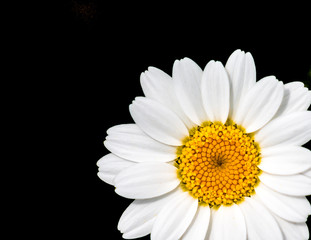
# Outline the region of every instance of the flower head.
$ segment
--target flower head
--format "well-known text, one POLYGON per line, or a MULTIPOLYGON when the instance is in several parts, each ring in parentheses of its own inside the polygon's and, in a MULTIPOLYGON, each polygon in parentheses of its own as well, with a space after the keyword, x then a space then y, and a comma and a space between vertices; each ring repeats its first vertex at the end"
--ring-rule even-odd
POLYGON ((136 124, 124 124, 115 126, 107 130, 108 135, 104 143, 111 153, 98 160, 99 171, 98 176, 104 181, 115 186, 116 193, 126 198, 135 199, 122 215, 118 227, 124 238, 136 238, 151 234, 152 240, 199 239, 308 239, 309 233, 305 222, 311 213, 311 207, 305 196, 311 194, 311 151, 301 146, 311 139, 311 112, 307 110, 311 103, 311 93, 300 81, 284 84, 273 76, 269 76, 257 81, 254 61, 251 54, 237 49, 229 58, 225 66, 220 62, 210 61, 203 70, 189 58, 174 61, 172 77, 157 68, 150 67, 147 71, 141 74, 141 85, 146 97, 137 97, 130 106, 130 113, 136 124))

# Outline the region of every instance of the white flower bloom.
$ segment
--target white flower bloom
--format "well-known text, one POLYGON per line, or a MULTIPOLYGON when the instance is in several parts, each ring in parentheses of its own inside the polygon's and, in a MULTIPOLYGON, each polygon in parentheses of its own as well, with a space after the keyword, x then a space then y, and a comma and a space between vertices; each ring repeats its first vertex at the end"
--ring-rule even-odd
POLYGON ((210 61, 203 70, 193 61, 188 58, 175 61, 172 77, 158 69, 151 67, 141 75, 141 85, 146 97, 137 97, 130 106, 130 112, 136 124, 116 125, 107 131, 108 135, 104 143, 110 153, 98 161, 99 171, 98 176, 104 181, 116 187, 116 193, 126 198, 135 199, 122 215, 118 227, 126 239, 138 238, 150 234, 152 240, 164 240, 245 239, 309 239, 309 233, 306 223, 307 218, 311 213, 311 207, 305 196, 311 194, 311 151, 301 146, 311 139, 311 112, 307 110, 311 102, 311 93, 301 82, 293 82, 285 85, 273 76, 266 77, 256 82, 256 71, 252 54, 237 50, 229 58, 224 67, 221 62, 210 61))

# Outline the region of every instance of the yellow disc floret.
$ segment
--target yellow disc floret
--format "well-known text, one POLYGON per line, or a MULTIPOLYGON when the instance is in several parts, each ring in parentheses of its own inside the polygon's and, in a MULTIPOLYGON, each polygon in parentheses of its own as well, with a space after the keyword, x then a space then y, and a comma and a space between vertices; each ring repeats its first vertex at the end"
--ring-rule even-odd
POLYGON ((178 176, 181 181, 181 186, 186 190, 203 205, 208 205, 211 207, 217 207, 221 205, 229 205, 241 202, 245 196, 250 196, 254 193, 254 189, 259 181, 258 176, 260 173, 258 166, 260 159, 259 145, 255 143, 252 135, 246 133, 244 129, 229 121, 226 124, 207 122, 190 130, 189 135, 184 141, 184 145, 178 148, 177 154, 176 165, 178 169, 178 176))

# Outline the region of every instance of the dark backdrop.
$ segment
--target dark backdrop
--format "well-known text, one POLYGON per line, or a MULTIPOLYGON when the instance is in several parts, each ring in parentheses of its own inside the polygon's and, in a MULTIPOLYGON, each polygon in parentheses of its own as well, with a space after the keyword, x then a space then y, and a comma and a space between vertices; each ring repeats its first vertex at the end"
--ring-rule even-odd
POLYGON ((50 217, 57 216, 53 223, 53 233, 59 236, 81 236, 85 239, 122 239, 117 227, 119 217, 132 200, 125 199, 114 193, 114 188, 100 180, 97 176, 96 161, 108 152, 103 145, 107 129, 117 124, 133 122, 127 108, 134 98, 143 94, 139 82, 140 73, 146 70, 148 66, 154 66, 171 74, 174 60, 189 56, 203 68, 209 60, 219 60, 224 64, 231 53, 238 48, 251 52, 255 60, 258 79, 268 75, 274 75, 280 80, 287 82, 298 80, 310 85, 309 71, 311 67, 309 38, 307 29, 303 24, 307 20, 299 14, 294 23, 285 13, 282 20, 271 12, 262 12, 259 17, 245 11, 240 19, 233 14, 227 18, 218 10, 206 9, 206 12, 196 13, 195 8, 181 11, 166 6, 162 9, 157 6, 144 7, 134 13, 131 7, 117 4, 106 5, 102 1, 72 0, 61 3, 58 7, 60 11, 53 17, 50 36, 52 40, 48 48, 52 60, 47 69, 47 90, 41 94, 47 94, 49 101, 48 105, 52 110, 51 118, 54 122, 49 127, 52 135, 57 135, 57 141, 53 144, 50 152, 53 159, 54 179, 59 180, 49 186, 54 192, 46 197, 53 199, 54 204, 48 207, 50 217))

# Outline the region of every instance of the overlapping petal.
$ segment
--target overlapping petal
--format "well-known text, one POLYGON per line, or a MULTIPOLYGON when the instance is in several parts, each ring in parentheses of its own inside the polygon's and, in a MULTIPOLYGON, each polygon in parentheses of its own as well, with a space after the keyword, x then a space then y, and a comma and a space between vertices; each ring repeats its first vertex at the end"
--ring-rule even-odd
POLYGON ((244 201, 237 206, 242 210, 245 220, 247 231, 247 239, 252 240, 252 239, 261 240, 271 239, 278 240, 282 240, 283 238, 281 230, 276 221, 270 212, 257 200, 253 198, 245 197, 244 201))
POLYGON ((204 240, 209 226, 210 218, 211 220, 210 208, 205 206, 199 206, 196 214, 191 224, 188 228, 187 230, 182 237, 182 240, 194 240, 192 239, 200 240, 204 240))
POLYGON ((304 175, 311 178, 311 168, 307 170, 302 173, 304 175))
POLYGON ((261 128, 270 121, 277 111, 281 103, 283 96, 284 89, 283 83, 277 80, 274 76, 270 76, 262 79, 255 84, 246 94, 241 100, 234 119, 233 119, 237 124, 241 125, 245 128, 247 133, 253 132, 261 128))
POLYGON ((176 147, 170 146, 157 141, 153 139, 146 134, 135 124, 121 124, 108 129, 108 135, 104 144, 107 149, 113 153, 118 156, 132 161, 139 162, 146 162, 151 161, 166 162, 174 160, 176 157, 176 147))
POLYGON ((236 204, 232 204, 234 205, 228 207, 226 206, 222 206, 214 212, 212 220, 213 221, 210 234, 210 239, 221 240, 241 240, 246 239, 246 228, 244 216, 240 208, 236 204))
POLYGON ((151 235, 151 240, 164 240, 162 239, 171 240, 175 240, 180 238, 184 233, 187 229, 191 223, 197 211, 198 206, 198 202, 191 196, 186 192, 184 192, 179 188, 180 193, 175 195, 177 196, 169 201, 162 209, 158 215, 154 224, 151 235))
POLYGON ((131 161, 128 161, 117 156, 111 153, 106 155, 99 160, 98 159, 97 166, 99 167, 98 171, 98 177, 105 182, 111 185, 115 184, 114 183, 114 179, 117 174, 123 170, 129 167, 134 165, 135 163, 131 161))
POLYGON ((179 118, 183 121, 188 128, 193 127, 193 123, 186 115, 182 109, 179 103, 174 90, 174 85, 172 77, 167 74, 159 69, 153 67, 149 67, 148 70, 141 74, 140 80, 143 91, 146 97, 152 99, 161 103, 177 114, 179 118))
POLYGON ((236 112, 239 107, 241 100, 251 88, 255 85, 256 81, 256 70, 254 61, 252 56, 250 53, 246 53, 238 49, 232 53, 227 62, 225 66, 229 76, 230 84, 230 110, 229 117, 234 120, 236 112))
POLYGON ((267 187, 262 183, 257 186, 255 190, 256 192, 256 196, 258 196, 263 204, 275 214, 284 219, 288 221, 295 222, 306 222, 307 218, 311 213, 311 209, 310 204, 306 198, 306 197, 302 196, 294 197, 296 196, 291 196, 279 193, 267 187))
POLYGON ((176 168, 170 164, 153 162, 148 162, 144 163, 138 163, 122 171, 115 177, 114 182, 116 187, 115 191, 120 195, 127 198, 138 199, 143 199, 155 197, 162 195, 174 189, 179 185, 180 181, 176 176, 176 168))
POLYGON ((294 112, 287 115, 283 115, 275 119, 274 119, 261 129, 255 134, 255 141, 259 143, 261 148, 273 146, 279 144, 286 145, 299 146, 304 144, 308 142, 311 138, 311 111, 304 111, 302 112, 294 112))
POLYGON ((213 121, 219 121, 225 123, 228 117, 230 104, 230 89, 228 76, 226 70, 220 62, 210 61, 205 67, 202 79, 202 99, 204 108, 208 117, 208 120, 213 121))
POLYGON ((147 98, 141 97, 137 97, 130 106, 130 112, 134 120, 139 127, 147 134, 158 141, 170 145, 177 146, 182 145, 182 139, 188 135, 188 130, 184 124, 177 115, 165 106, 153 100, 147 98))
POLYGON ((283 219, 277 216, 274 216, 283 233, 284 239, 295 239, 308 240, 309 238, 309 232, 308 227, 306 223, 300 223, 290 222, 283 219))
POLYGON ((279 175, 269 174, 265 172, 262 172, 259 176, 260 181, 264 183, 265 185, 278 192, 281 193, 293 196, 303 196, 310 195, 311 193, 311 178, 308 177, 302 174, 288 175, 279 175))
POLYGON ((124 212, 121 217, 118 224, 118 228, 123 234, 123 238, 129 239, 142 237, 148 234, 150 234, 156 217, 165 204, 171 200, 179 192, 178 190, 174 190, 170 192, 161 196, 149 199, 139 200, 134 200, 128 207, 124 212))
POLYGON ((311 167, 311 151, 303 147, 297 146, 287 146, 277 145, 275 146, 261 149, 261 161, 258 167, 262 170, 268 173, 282 175, 287 175, 300 173, 305 171, 311 167))
POLYGON ((306 111, 309 107, 311 103, 311 91, 307 91, 309 90, 303 86, 305 85, 301 82, 292 82, 284 85, 284 96, 281 104, 274 118, 295 112, 306 111))
POLYGON ((188 58, 185 58, 179 61, 175 60, 173 68, 173 78, 175 93, 180 105, 184 112, 193 123, 199 125, 207 119, 202 103, 201 90, 201 84, 202 74, 203 74, 202 70, 195 62, 188 58))

